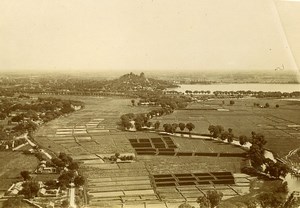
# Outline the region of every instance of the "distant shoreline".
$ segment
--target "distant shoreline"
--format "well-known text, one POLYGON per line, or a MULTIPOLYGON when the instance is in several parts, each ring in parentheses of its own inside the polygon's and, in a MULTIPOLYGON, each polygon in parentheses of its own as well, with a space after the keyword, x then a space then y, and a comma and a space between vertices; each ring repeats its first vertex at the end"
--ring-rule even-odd
POLYGON ((210 91, 211 93, 215 91, 253 91, 260 92, 258 91, 267 92, 282 92, 282 93, 286 92, 290 93, 293 92, 300 91, 300 84, 285 84, 263 83, 215 83, 213 84, 180 84, 179 87, 175 88, 169 88, 166 90, 171 90, 181 92, 185 92, 186 90, 195 91, 210 91))

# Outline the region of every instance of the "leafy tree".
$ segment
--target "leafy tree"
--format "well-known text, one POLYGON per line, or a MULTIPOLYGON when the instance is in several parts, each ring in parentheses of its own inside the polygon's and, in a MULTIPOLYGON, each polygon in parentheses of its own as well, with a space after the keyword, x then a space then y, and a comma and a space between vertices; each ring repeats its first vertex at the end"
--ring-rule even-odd
POLYGON ((30 172, 28 171, 21 171, 20 174, 25 181, 30 180, 31 179, 30 172))
POLYGON ((134 125, 135 125, 136 130, 140 131, 141 129, 142 131, 142 125, 143 127, 142 122, 138 121, 135 121, 134 125))
POLYGON ((154 123, 154 127, 156 130, 159 129, 160 125, 160 123, 161 122, 157 121, 154 123))
POLYGON ((182 204, 177 207, 180 208, 195 208, 189 204, 185 203, 182 204))
POLYGON ((250 200, 246 202, 247 208, 257 208, 258 204, 258 202, 256 200, 252 199, 250 199, 250 200))
POLYGON ((82 176, 77 176, 76 178, 75 176, 74 183, 77 187, 79 186, 83 186, 85 183, 85 178, 82 176))
POLYGON ((133 107, 134 105, 135 107, 135 100, 132 99, 131 102, 133 107))
POLYGON ((257 197, 262 208, 279 208, 283 203, 283 198, 279 195, 275 194, 271 192, 267 192, 269 193, 263 193, 259 195, 257 197))
POLYGON ((264 155, 264 149, 262 149, 259 145, 255 144, 252 144, 252 145, 249 150, 248 153, 248 155, 252 163, 253 167, 255 167, 257 169, 261 169, 261 165, 265 164, 264 163, 265 158, 264 155))
POLYGON ((287 181, 285 181, 281 183, 279 187, 274 191, 277 193, 288 193, 289 189, 288 191, 288 185, 287 181))
POLYGON ((163 127, 165 131, 165 132, 172 133, 174 133, 172 131, 173 129, 171 124, 164 124, 163 127))
POLYGON ((223 196, 223 193, 219 192, 215 190, 211 191, 208 191, 207 194, 206 198, 207 196, 207 198, 210 202, 211 208, 213 208, 217 206, 221 201, 223 196))
POLYGON ((270 103, 266 103, 265 106, 265 108, 269 108, 270 105, 268 104, 270 103))
POLYGON ((229 133, 228 131, 225 131, 221 133, 220 137, 223 141, 224 140, 228 139, 229 133))
POLYGON ((233 141, 234 135, 231 130, 231 134, 229 131, 228 138, 227 139, 228 143, 232 143, 233 141))
POLYGON ((236 103, 232 100, 230 100, 230 105, 234 105, 236 103))
POLYGON ((288 166, 283 163, 276 161, 278 162, 275 162, 269 159, 266 159, 265 161, 266 167, 265 172, 269 174, 269 175, 274 177, 277 178, 282 177, 280 176, 285 177, 289 170, 288 171, 288 166))
POLYGON ((248 139, 245 135, 241 135, 240 137, 239 135, 239 143, 242 145, 247 144, 245 143, 249 140, 248 139))
POLYGON ((187 126, 183 123, 179 123, 179 127, 182 132, 186 127, 187 126))
POLYGON ((58 178, 59 184, 61 186, 67 186, 71 183, 73 178, 74 178, 74 172, 72 171, 65 171, 67 172, 63 172, 58 178))
POLYGON ((215 138, 217 138, 224 130, 223 126, 219 125, 213 126, 215 125, 210 125, 208 129, 211 135, 215 138))
POLYGON ((177 123, 173 123, 172 126, 172 132, 176 132, 177 127, 178 129, 178 124, 177 123))
POLYGON ((150 128, 152 126, 152 122, 148 121, 146 124, 146 126, 150 128))
POLYGON ((61 204, 61 207, 64 208, 68 208, 69 206, 69 202, 66 198, 66 200, 63 200, 61 204))
POLYGON ((19 122, 23 120, 24 116, 23 114, 18 114, 20 115, 17 115, 13 117, 12 117, 11 121, 14 122, 19 122))
POLYGON ((187 122, 186 127, 189 131, 190 133, 195 127, 196 126, 192 123, 188 123, 187 122))
POLYGON ((279 108, 279 105, 277 103, 275 107, 278 108, 279 108))
POLYGON ((68 169, 73 170, 78 170, 79 168, 79 166, 77 162, 71 162, 68 167, 68 169))
POLYGON ((25 182, 22 184, 23 188, 20 192, 19 190, 19 194, 21 194, 25 196, 25 198, 29 199, 34 197, 38 195, 37 194, 39 190, 39 184, 35 181, 27 181, 29 182, 25 182))
POLYGON ((257 145, 262 149, 263 149, 263 146, 268 142, 264 139, 264 135, 263 135, 259 133, 252 132, 252 144, 256 144, 257 145))
POLYGON ((210 208, 211 206, 210 200, 205 196, 201 196, 199 197, 198 197, 196 201, 199 205, 201 208, 203 207, 204 208, 210 208))
POLYGON ((56 180, 49 180, 45 182, 45 185, 51 188, 56 188, 54 189, 58 188, 58 184, 56 180))
POLYGON ((51 161, 55 166, 60 167, 61 167, 61 168, 66 166, 66 163, 61 160, 62 159, 56 158, 52 158, 51 161))
POLYGON ((60 152, 59 156, 59 160, 60 158, 64 163, 69 164, 73 161, 73 159, 65 153, 61 152, 60 152))

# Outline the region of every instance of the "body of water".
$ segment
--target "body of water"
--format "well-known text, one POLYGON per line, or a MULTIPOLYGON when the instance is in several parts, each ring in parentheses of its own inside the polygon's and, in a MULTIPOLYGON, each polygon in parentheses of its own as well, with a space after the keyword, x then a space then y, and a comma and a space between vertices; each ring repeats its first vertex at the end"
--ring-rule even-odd
POLYGON ((255 83, 251 83, 249 84, 211 84, 207 85, 199 84, 192 84, 194 85, 188 84, 180 85, 180 87, 176 88, 168 89, 171 90, 175 90, 179 92, 184 92, 187 90, 196 91, 194 90, 202 91, 200 90, 208 91, 208 89, 212 93, 215 91, 237 91, 242 90, 246 91, 248 90, 255 91, 272 92, 276 91, 285 92, 289 92, 300 91, 300 84, 267 84, 255 83))

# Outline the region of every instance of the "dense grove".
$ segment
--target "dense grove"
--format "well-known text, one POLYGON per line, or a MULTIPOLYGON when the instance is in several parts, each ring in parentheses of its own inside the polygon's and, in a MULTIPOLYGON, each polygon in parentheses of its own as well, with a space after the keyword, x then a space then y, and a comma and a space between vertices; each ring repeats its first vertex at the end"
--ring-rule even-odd
MULTIPOLYGON (((135 129, 139 131, 143 129, 143 127, 147 127, 150 128, 154 126, 154 128, 158 130, 159 124, 158 122, 154 124, 148 120, 152 119, 151 118, 169 114, 173 112, 176 109, 185 108, 191 100, 187 97, 183 96, 179 97, 157 96, 153 96, 146 98, 144 97, 139 100, 138 105, 149 105, 156 106, 159 108, 146 113, 135 114, 131 113, 125 114, 120 117, 121 121, 120 124, 123 129, 129 129, 135 127, 135 129)), ((135 105, 135 101, 133 100, 132 99, 132 103, 133 107, 135 105)))
POLYGON ((75 101, 69 100, 64 100, 53 98, 39 98, 35 99, 25 95, 19 95, 18 97, 8 98, 2 97, 0 104, 0 118, 2 125, 0 125, 0 150, 11 149, 20 145, 26 142, 26 140, 17 137, 22 134, 28 132, 29 134, 37 129, 39 125, 45 123, 65 114, 75 111, 76 107, 80 107, 80 108, 84 106, 82 102, 75 101))

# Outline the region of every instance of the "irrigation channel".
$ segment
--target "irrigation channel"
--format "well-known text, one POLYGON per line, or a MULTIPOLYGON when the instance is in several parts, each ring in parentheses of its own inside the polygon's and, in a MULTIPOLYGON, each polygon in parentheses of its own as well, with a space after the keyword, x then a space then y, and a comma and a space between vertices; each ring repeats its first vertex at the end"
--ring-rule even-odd
MULTIPOLYGON (((287 175, 283 180, 287 181, 288 185, 289 192, 291 193, 294 191, 300 191, 300 177, 295 176, 290 173, 287 174, 287 175)), ((178 133, 172 134, 164 132, 162 132, 160 133, 167 134, 174 136, 182 137, 188 137, 192 139, 210 139, 218 141, 220 141, 220 140, 207 136, 204 136, 192 134, 180 134, 178 133)), ((264 156, 274 161, 278 161, 277 160, 272 152, 268 150, 265 150, 265 152, 264 156)), ((249 148, 251 147, 251 143, 248 142, 244 145, 243 146, 239 144, 239 141, 234 141, 230 144, 240 146, 245 148, 249 148)), ((221 141, 224 142, 224 143, 227 141, 221 141)))

